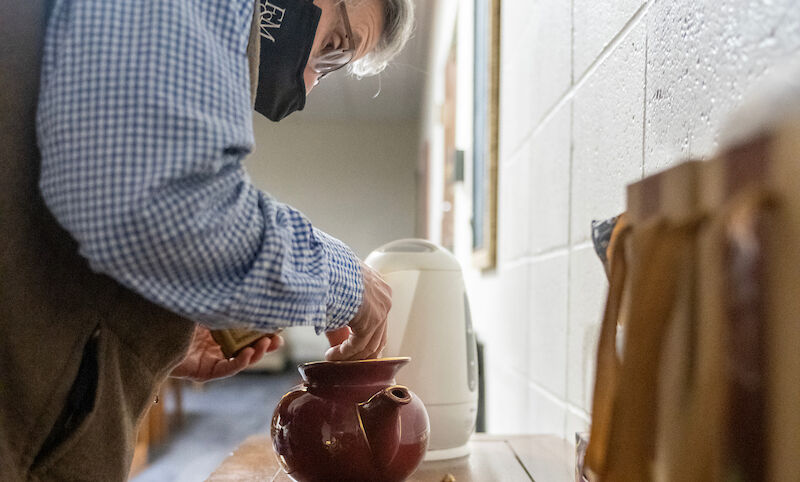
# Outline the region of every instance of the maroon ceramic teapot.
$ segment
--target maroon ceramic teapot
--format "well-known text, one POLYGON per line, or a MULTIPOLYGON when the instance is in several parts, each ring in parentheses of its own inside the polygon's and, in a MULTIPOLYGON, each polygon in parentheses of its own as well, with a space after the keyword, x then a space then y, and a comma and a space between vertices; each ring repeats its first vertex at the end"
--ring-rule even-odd
POLYGON ((285 395, 276 407, 271 424, 271 434, 274 450, 282 466, 293 479, 301 482, 324 481, 372 482, 379 481, 403 481, 411 475, 423 459, 429 438, 429 419, 423 404, 408 388, 395 384, 395 374, 401 367, 409 362, 409 358, 380 358, 382 359, 338 362, 314 362, 300 365, 299 369, 304 381, 285 395))

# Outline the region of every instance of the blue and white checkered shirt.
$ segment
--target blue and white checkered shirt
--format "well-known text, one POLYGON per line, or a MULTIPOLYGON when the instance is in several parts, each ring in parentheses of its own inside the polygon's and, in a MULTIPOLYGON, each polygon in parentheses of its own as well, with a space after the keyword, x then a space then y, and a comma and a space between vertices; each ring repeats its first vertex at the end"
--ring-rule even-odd
POLYGON ((152 301, 212 328, 245 327, 267 330, 296 325, 314 325, 318 332, 343 326, 353 318, 361 303, 363 284, 358 258, 341 242, 312 227, 301 213, 254 188, 241 162, 254 149, 247 49, 254 0, 55 0, 46 35, 37 125, 42 158, 40 188, 46 203, 60 223, 77 239, 82 254, 96 271, 103 272, 152 301))

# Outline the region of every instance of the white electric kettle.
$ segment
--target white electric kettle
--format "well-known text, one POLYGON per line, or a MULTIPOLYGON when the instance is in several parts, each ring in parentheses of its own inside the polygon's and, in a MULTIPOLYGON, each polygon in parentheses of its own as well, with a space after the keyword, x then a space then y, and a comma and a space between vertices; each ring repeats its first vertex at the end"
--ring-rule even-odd
POLYGON ((443 248, 426 240, 416 239, 405 239, 389 243, 372 252, 366 259, 366 263, 381 274, 392 289, 392 307, 388 315, 388 340, 383 356, 409 356, 413 361, 398 374, 397 382, 409 386, 425 404, 430 420, 431 434, 425 460, 438 460, 466 456, 469 452, 468 441, 475 428, 478 399, 478 375, 476 343, 461 268, 455 257, 443 248))

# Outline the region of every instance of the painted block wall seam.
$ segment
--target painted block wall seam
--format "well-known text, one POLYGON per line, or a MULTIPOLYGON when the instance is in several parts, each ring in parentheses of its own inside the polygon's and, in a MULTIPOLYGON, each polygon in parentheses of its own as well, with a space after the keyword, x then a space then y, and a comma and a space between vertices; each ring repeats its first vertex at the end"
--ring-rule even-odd
MULTIPOLYGON (((565 367, 568 406, 573 407, 565 423, 565 435, 570 442, 574 442, 574 432, 588 427, 594 378, 597 336, 607 289, 607 281, 589 238, 589 221, 617 214, 624 209, 624 193, 626 184, 641 178, 643 168, 644 94, 647 41, 645 25, 649 4, 640 1, 627 3, 629 9, 619 9, 618 30, 608 32, 609 41, 597 47, 587 69, 574 65, 574 74, 578 79, 572 93, 572 134, 570 193, 570 235, 568 315, 567 360, 565 367), (597 170, 586 177, 587 164, 597 170), (609 173, 605 167, 616 165, 616 169, 609 173), (608 116, 589 115, 597 111, 608 116), (627 115, 620 115, 620 110, 631 116, 627 123, 627 115), (587 129, 587 123, 596 129, 587 129)), ((580 27, 576 22, 574 47, 580 49, 580 27)), ((581 0, 575 0, 576 7, 581 0)))
POLYGON ((524 141, 522 149, 515 153, 510 160, 500 166, 498 220, 498 241, 500 264, 506 264, 530 256, 544 254, 567 246, 569 238, 570 163, 563 160, 570 158, 571 105, 564 105, 555 116, 549 118, 546 126, 534 136, 524 141))
POLYGON ((506 2, 502 4, 502 31, 504 35, 501 44, 501 79, 500 112, 501 125, 500 154, 501 160, 510 157, 523 147, 523 140, 530 137, 545 115, 558 101, 569 88, 571 81, 571 8, 569 2, 506 2))
POLYGON ((529 381, 538 385, 552 393, 562 401, 566 399, 566 384, 564 367, 568 362, 566 347, 567 334, 568 284, 568 251, 561 254, 543 258, 536 262, 530 263, 529 268, 530 312, 528 339, 527 343, 528 359, 527 376, 529 381))
POLYGON ((572 178, 571 245, 590 240, 590 221, 617 215, 625 209, 625 185, 642 177, 642 157, 644 93, 645 49, 646 30, 644 23, 640 22, 631 28, 616 48, 597 67, 575 93, 573 101, 573 155, 572 178))
POLYGON ((596 348, 608 284, 601 264, 591 246, 570 251, 569 316, 568 314, 566 379, 567 383, 567 401, 587 412, 591 412, 591 403, 596 363, 596 348))
POLYGON ((644 0, 616 0, 612 2, 600 2, 589 0, 573 0, 573 71, 576 78, 582 76, 603 51, 612 44, 615 37, 625 30, 626 25, 633 20, 637 12, 648 1, 644 0))
MULTIPOLYGON (((582 73, 581 77, 575 77, 575 82, 568 82, 569 88, 560 95, 545 111, 541 118, 528 115, 513 115, 503 108, 503 94, 510 88, 503 84, 504 79, 514 78, 517 82, 511 85, 513 92, 519 94, 529 88, 536 83, 513 74, 518 74, 520 69, 518 61, 509 62, 504 54, 501 76, 501 124, 500 155, 501 161, 518 154, 517 150, 523 147, 525 139, 537 134, 562 107, 572 99, 574 92, 583 82, 585 78, 590 77, 596 65, 592 64, 590 69, 582 73), (533 129, 528 128, 524 137, 520 139, 505 134, 516 126, 533 122, 533 129), (518 142, 510 142, 509 138, 515 138, 518 142), (509 63, 517 67, 508 67, 509 63), (514 117, 513 122, 509 118, 514 117)), ((633 16, 617 35, 608 42, 596 57, 594 63, 600 63, 610 52, 615 49, 620 37, 626 35, 626 30, 637 24, 643 17, 646 10, 647 3, 643 3, 641 8, 635 12, 633 16)), ((552 70, 548 64, 541 65, 524 58, 522 65, 537 66, 538 70, 545 71, 552 70)), ((553 43, 550 39, 544 42, 536 42, 551 48, 553 43)), ((516 106, 526 105, 523 98, 522 102, 516 101, 512 104, 516 106)), ((518 99, 513 95, 508 95, 509 99, 518 99)), ((520 43, 516 37, 513 46, 520 43)), ((563 58, 572 58, 572 50, 569 55, 563 58)), ((508 41, 502 44, 507 45, 508 41)), ((574 44, 570 40, 570 45, 574 44)))
POLYGON ((567 405, 563 400, 549 392, 541 389, 541 387, 534 383, 529 383, 528 387, 527 404, 528 416, 525 428, 525 433, 553 434, 565 439, 565 430, 568 411, 567 405))
POLYGON ((647 104, 648 113, 645 142, 645 170, 648 174, 665 168, 688 157, 707 158, 717 147, 719 135, 726 119, 750 89, 769 71, 789 58, 800 54, 800 9, 796 0, 775 0, 768 2, 733 0, 706 3, 687 0, 673 0, 668 2, 656 2, 648 19, 647 104))
POLYGON ((530 416, 528 405, 529 392, 524 375, 513 371, 503 359, 496 358, 487 343, 485 379, 487 399, 486 404, 486 413, 489 432, 509 434, 524 433, 529 425, 528 420, 530 416))
POLYGON ((550 433, 564 438, 564 429, 567 421, 568 405, 556 395, 535 383, 529 382, 523 373, 504 363, 489 356, 487 360, 487 392, 497 398, 487 400, 487 416, 495 422, 490 432, 508 434, 531 433, 550 433))
POLYGON ((565 435, 565 439, 571 443, 575 443, 575 434, 588 432, 590 427, 590 417, 588 413, 573 405, 568 403, 567 406, 564 431, 565 435))
POLYGON ((490 313, 485 312, 493 321, 491 329, 482 333, 487 351, 487 357, 491 356, 495 361, 511 367, 523 376, 528 377, 529 360, 528 341, 530 313, 530 266, 528 262, 509 268, 505 268, 500 271, 497 281, 496 290, 497 297, 493 299, 483 299, 495 307, 490 313), (499 298, 503 301, 498 303, 499 298))
POLYGON ((541 130, 531 138, 529 188, 531 192, 530 199, 529 253, 535 255, 549 250, 567 246, 569 242, 570 196, 571 139, 572 109, 571 104, 564 104, 556 113, 545 121, 541 130))
POLYGON ((530 221, 530 200, 531 191, 528 184, 530 164, 529 143, 526 143, 526 148, 518 152, 507 162, 501 164, 498 174, 498 216, 497 223, 498 262, 502 265, 525 256, 528 252, 530 221))

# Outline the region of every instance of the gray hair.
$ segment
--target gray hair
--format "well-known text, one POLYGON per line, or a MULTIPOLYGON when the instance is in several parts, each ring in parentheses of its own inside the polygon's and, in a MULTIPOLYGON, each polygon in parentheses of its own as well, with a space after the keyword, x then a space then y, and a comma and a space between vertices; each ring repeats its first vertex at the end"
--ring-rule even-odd
MULTIPOLYGON (((383 31, 373 51, 369 53, 349 66, 349 71, 357 76, 364 77, 378 74, 384 70, 388 64, 403 48, 412 35, 414 26, 414 0, 377 0, 383 4, 383 31)), ((353 0, 344 0, 350 4, 353 0)), ((362 0, 355 0, 357 2, 362 0)))

